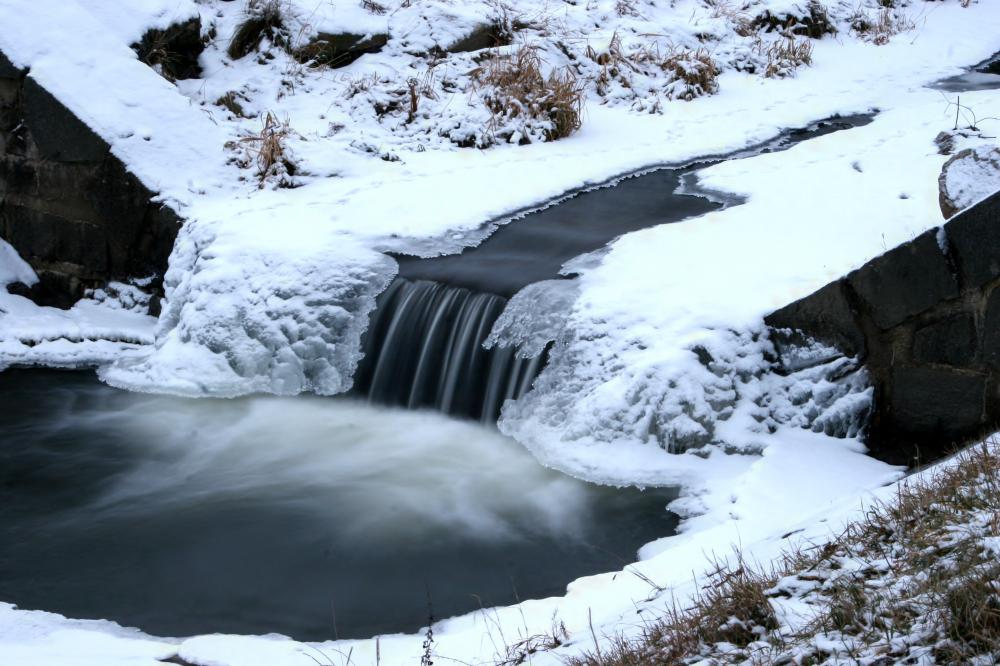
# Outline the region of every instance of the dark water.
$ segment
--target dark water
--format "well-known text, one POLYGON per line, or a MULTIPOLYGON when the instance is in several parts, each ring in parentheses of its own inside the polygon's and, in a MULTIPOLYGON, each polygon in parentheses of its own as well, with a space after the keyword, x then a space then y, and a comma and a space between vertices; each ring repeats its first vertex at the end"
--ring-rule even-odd
POLYGON ((935 82, 930 87, 944 91, 958 93, 965 92, 1000 89, 1000 53, 999 53, 971 68, 967 72, 935 82))
POLYGON ((565 584, 580 576, 621 568, 645 542, 673 533, 677 518, 665 510, 671 490, 619 490, 589 485, 542 468, 521 447, 492 430, 432 413, 375 408, 357 401, 301 397, 291 399, 189 400, 124 393, 101 385, 88 373, 24 370, 0 374, 0 600, 77 617, 111 619, 162 636, 208 632, 283 633, 303 640, 415 630, 426 623, 428 596, 438 618, 491 606, 564 593, 565 584))
MULTIPOLYGON (((708 160, 683 166, 660 169, 622 179, 613 186, 581 192, 560 203, 498 228, 483 243, 460 254, 424 259, 398 255, 400 275, 380 297, 365 336, 365 356, 356 373, 354 392, 373 403, 414 408, 424 407, 488 423, 495 422, 505 401, 525 394, 544 365, 545 358, 518 359, 512 349, 483 350, 482 346, 510 296, 531 283, 562 277, 559 272, 567 261, 602 247, 624 233, 664 223, 676 222, 720 208, 723 204, 713 198, 677 193, 698 170, 717 162, 708 160)), ((787 130, 767 143, 729 157, 778 151, 816 137, 869 123, 871 114, 831 118, 802 129, 787 130)))
POLYGON ((459 254, 426 259, 398 255, 399 276, 408 280, 427 280, 475 291, 509 297, 528 284, 560 277, 560 269, 569 260, 602 247, 622 234, 666 223, 677 222, 718 209, 723 205, 703 197, 677 193, 678 186, 697 171, 724 160, 754 154, 784 150, 803 141, 869 123, 874 116, 866 114, 830 118, 805 128, 786 130, 773 140, 725 158, 709 159, 677 167, 666 167, 622 179, 611 186, 581 192, 562 202, 500 227, 482 243, 459 254))

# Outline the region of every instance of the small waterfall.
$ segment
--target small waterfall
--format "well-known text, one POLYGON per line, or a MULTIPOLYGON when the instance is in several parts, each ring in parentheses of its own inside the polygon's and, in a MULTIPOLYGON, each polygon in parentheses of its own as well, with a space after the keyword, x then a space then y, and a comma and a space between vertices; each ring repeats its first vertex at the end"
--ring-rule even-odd
POLYGON ((483 349, 482 345, 508 301, 502 297, 429 281, 413 281, 397 278, 380 297, 364 342, 365 356, 355 375, 355 390, 367 396, 371 402, 412 408, 431 407, 448 414, 474 418, 486 423, 495 423, 505 400, 519 397, 527 391, 544 364, 544 355, 530 359, 517 359, 514 348, 483 349))

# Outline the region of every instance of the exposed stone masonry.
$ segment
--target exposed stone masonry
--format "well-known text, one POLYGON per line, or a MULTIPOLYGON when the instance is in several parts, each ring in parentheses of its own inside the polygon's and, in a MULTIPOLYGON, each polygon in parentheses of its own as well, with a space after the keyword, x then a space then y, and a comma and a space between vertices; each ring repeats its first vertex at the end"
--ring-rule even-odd
POLYGON ((112 155, 107 144, 30 77, 28 72, 18 69, 0 52, 0 237, 10 243, 37 272, 41 282, 30 290, 20 284, 10 287, 42 304, 69 307, 87 288, 101 286, 110 280, 155 276, 154 290, 164 269, 181 221, 171 209, 151 202, 154 195, 112 155))
POLYGON ((1000 192, 952 218, 949 222, 887 252, 857 270, 765 318, 774 329, 795 329, 858 357, 866 364, 875 387, 873 413, 866 437, 874 456, 902 463, 935 458, 951 448, 996 430, 1000 421, 1000 203, 1000 192))

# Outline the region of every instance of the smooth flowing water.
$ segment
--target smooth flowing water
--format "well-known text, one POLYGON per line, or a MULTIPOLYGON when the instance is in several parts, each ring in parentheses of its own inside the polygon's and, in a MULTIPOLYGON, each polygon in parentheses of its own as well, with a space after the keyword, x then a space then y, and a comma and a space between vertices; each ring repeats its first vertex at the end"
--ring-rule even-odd
POLYGON ((355 392, 375 403, 413 408, 430 407, 445 413, 476 419, 486 424, 495 424, 505 400, 520 398, 528 390, 544 363, 543 356, 529 359, 518 358, 512 348, 485 350, 482 345, 507 302, 505 298, 487 293, 477 293, 461 287, 452 287, 433 282, 396 279, 379 298, 379 304, 365 335, 365 356, 355 375, 355 392))
POLYGON ((90 373, 11 369, 0 374, 0 601, 86 618, 107 618, 160 635, 188 635, 201 632, 282 633, 301 639, 366 636, 381 632, 414 631, 428 621, 428 599, 437 618, 524 599, 558 595, 576 577, 622 568, 645 542, 673 533, 677 519, 664 508, 675 495, 671 490, 622 490, 589 485, 541 467, 522 447, 491 429, 428 412, 376 408, 353 399, 259 397, 235 400, 191 400, 120 392, 98 383, 90 373))
MULTIPOLYGON (((484 350, 482 346, 510 296, 531 283, 564 277, 560 272, 567 261, 603 247, 625 232, 688 219, 724 206, 716 196, 683 193, 697 172, 722 158, 654 170, 623 178, 611 186, 580 192, 560 203, 529 214, 494 231, 484 242, 459 254, 430 258, 397 256, 400 275, 380 297, 364 338, 365 357, 356 371, 354 392, 374 403, 414 408, 430 407, 442 412, 495 424, 505 401, 523 396, 545 364, 546 358, 519 359, 511 348, 484 350)), ((829 118, 802 129, 786 130, 773 140, 724 159, 783 150, 809 139, 869 123, 871 114, 829 118)))

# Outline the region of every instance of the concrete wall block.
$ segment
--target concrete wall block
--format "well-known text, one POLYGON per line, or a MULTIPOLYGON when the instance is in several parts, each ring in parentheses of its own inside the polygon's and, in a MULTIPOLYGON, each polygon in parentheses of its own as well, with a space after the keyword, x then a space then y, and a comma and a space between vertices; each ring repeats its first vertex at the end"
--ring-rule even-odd
POLYGON ((884 331, 902 323, 909 318, 929 310, 942 301, 959 297, 959 285, 937 240, 937 230, 931 230, 875 259, 848 276, 849 283, 868 306, 875 324, 884 331))

